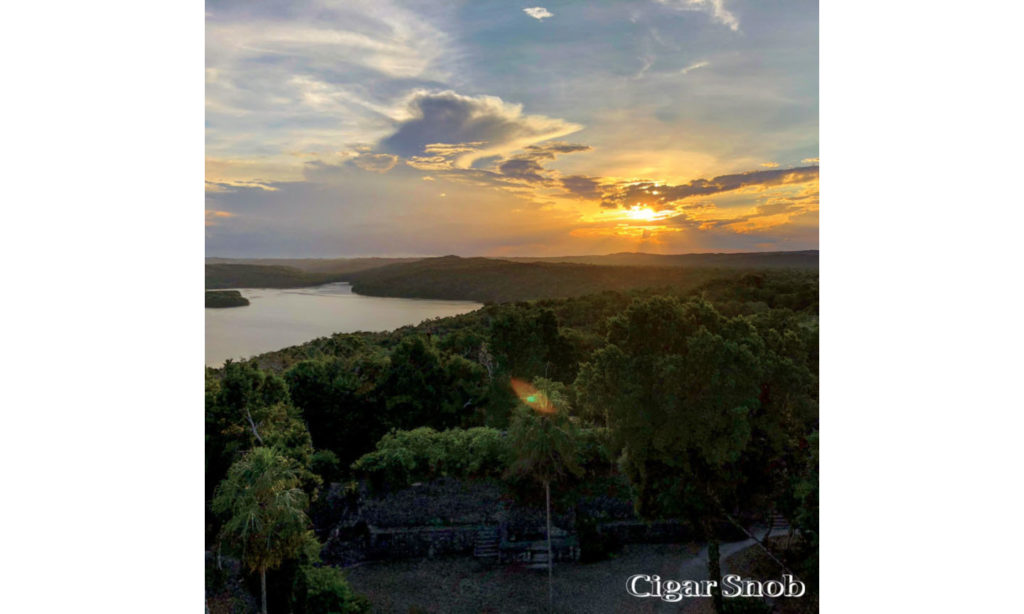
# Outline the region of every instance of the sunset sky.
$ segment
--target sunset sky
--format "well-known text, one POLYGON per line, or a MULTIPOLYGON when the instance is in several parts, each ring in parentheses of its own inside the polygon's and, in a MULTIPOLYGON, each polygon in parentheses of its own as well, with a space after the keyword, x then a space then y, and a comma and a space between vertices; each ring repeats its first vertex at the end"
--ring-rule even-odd
POLYGON ((640 0, 632 2, 385 1, 208 1, 206 30, 206 255, 233 257, 333 257, 371 255, 575 255, 635 251, 663 253, 818 249, 818 9, 816 0, 640 0))

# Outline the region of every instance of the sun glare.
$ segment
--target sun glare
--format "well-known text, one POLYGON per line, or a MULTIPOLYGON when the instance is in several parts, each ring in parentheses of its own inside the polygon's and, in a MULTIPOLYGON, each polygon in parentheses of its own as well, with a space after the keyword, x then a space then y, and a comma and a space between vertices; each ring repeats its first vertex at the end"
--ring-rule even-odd
POLYGON ((662 219, 668 215, 668 212, 656 211, 646 206, 634 206, 626 211, 626 215, 629 219, 645 221, 652 221, 662 219))

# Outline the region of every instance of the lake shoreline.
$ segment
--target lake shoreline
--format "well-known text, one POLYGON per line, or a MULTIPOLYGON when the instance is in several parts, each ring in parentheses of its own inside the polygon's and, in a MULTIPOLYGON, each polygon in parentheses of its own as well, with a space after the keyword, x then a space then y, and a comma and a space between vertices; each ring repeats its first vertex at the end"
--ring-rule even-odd
POLYGON ((244 360, 338 333, 373 332, 386 332, 432 319, 468 313, 483 306, 480 302, 470 301, 366 296, 355 292, 349 282, 331 282, 304 288, 236 288, 224 290, 235 292, 250 304, 244 309, 206 309, 205 362, 206 367, 220 368, 227 359, 244 360))

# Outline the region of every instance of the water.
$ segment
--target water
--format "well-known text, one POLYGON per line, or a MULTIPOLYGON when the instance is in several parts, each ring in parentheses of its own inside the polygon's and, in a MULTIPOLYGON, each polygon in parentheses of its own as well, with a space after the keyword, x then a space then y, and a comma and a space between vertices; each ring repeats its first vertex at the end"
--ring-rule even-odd
POLYGON ((289 289, 238 289, 250 302, 250 306, 231 308, 205 308, 206 339, 205 358, 207 366, 220 367, 227 358, 239 359, 303 343, 310 340, 340 332, 383 331, 416 324, 428 319, 463 314, 481 307, 479 302, 371 297, 354 294, 348 283, 333 283, 311 288, 289 289))

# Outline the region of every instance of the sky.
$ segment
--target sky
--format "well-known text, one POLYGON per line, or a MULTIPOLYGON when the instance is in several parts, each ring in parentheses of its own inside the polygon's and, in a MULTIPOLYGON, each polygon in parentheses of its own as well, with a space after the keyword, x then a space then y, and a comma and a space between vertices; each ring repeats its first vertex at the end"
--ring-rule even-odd
POLYGON ((626 252, 673 253, 802 250, 818 248, 818 6, 816 0, 660 0, 518 3, 505 0, 426 1, 358 0, 206 1, 206 255, 250 257, 429 256, 556 256, 626 252))

